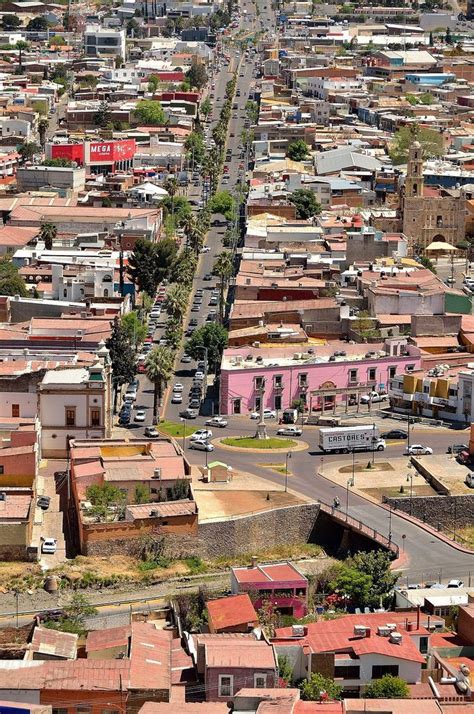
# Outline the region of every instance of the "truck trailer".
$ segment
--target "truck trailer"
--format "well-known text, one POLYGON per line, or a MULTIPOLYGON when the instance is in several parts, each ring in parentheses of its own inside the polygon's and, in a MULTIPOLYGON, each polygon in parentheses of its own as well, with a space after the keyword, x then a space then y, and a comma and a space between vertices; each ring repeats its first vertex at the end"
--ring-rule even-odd
POLYGON ((326 453, 348 453, 352 451, 371 451, 373 450, 382 451, 386 448, 385 440, 380 438, 379 431, 377 427, 370 425, 359 425, 361 426, 347 427, 321 428, 319 432, 319 446, 322 451, 326 453))

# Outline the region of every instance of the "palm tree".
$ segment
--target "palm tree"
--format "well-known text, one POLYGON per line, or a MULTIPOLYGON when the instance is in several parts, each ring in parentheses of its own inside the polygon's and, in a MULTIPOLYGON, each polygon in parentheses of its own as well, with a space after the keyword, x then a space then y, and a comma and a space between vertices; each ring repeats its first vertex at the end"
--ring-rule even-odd
POLYGON ((49 222, 44 222, 46 223, 42 223, 40 231, 40 239, 44 242, 46 250, 51 250, 53 246, 53 243, 56 238, 57 234, 57 227, 53 224, 49 222))
POLYGON ((173 217, 174 215, 174 197, 178 190, 178 183, 177 179, 173 176, 169 176, 163 183, 163 187, 168 193, 171 199, 171 211, 173 217))
POLYGON ((165 302, 165 306, 168 313, 172 318, 181 319, 186 309, 188 298, 187 292, 185 288, 182 284, 171 285, 168 290, 165 302))
POLYGON ((220 320, 222 323, 224 308, 224 292, 233 273, 233 265, 232 254, 228 251, 222 251, 217 257, 213 267, 213 273, 219 276, 220 280, 220 290, 219 313, 220 320))
POLYGON ((149 380, 153 382, 154 386, 153 413, 153 423, 157 424, 158 416, 158 407, 161 403, 163 387, 172 375, 173 367, 173 355, 170 349, 166 347, 158 346, 150 351, 146 360, 146 373, 149 380))
POLYGON ((22 40, 19 40, 15 46, 17 50, 18 48, 19 54, 19 72, 21 73, 23 69, 23 63, 22 65, 23 55, 23 51, 29 48, 29 43, 22 40))
POLYGON ((49 127, 49 123, 48 119, 44 118, 41 118, 38 124, 38 130, 40 142, 41 146, 44 147, 46 139, 46 134, 49 127))

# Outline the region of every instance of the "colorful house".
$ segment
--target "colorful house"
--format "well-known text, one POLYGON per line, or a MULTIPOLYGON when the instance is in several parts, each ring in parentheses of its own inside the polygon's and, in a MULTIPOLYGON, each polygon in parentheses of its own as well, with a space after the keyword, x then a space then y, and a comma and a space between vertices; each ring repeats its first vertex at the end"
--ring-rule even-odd
POLYGON ((240 567, 232 568, 231 577, 231 593, 252 593, 253 604, 256 610, 262 607, 263 603, 268 600, 281 614, 293 616, 297 618, 304 617, 307 613, 308 589, 308 580, 293 564, 287 562, 271 565, 259 565, 255 563, 249 567, 240 567))

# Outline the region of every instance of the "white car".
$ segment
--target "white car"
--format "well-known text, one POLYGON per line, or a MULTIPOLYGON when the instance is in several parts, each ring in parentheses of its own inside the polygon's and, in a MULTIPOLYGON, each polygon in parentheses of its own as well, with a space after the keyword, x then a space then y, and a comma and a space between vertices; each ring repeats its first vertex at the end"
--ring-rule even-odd
POLYGON ((195 372, 194 379, 202 381, 203 379, 204 381, 204 373, 201 371, 199 370, 195 372))
POLYGON ((197 441, 207 440, 211 438, 212 438, 212 431, 207 429, 199 429, 191 435, 190 440, 193 441, 199 440, 197 441))
POLYGON ((298 427, 294 426, 288 426, 280 428, 276 431, 277 435, 298 437, 302 435, 302 429, 298 427))
POLYGON ((360 403, 364 404, 375 403, 387 400, 388 395, 383 393, 379 393, 374 391, 360 397, 360 403))
POLYGON ((178 383, 173 386, 173 392, 175 393, 179 393, 183 392, 184 388, 183 384, 179 383, 178 383))
MULTIPOLYGON (((276 417, 276 413, 275 411, 268 408, 264 408, 263 413, 264 419, 275 419, 276 417)), ((260 411, 255 411, 250 414, 250 418, 253 419, 259 419, 260 417, 260 411)))
POLYGON ((173 393, 172 396, 171 403, 174 404, 181 404, 183 400, 183 396, 182 393, 173 393))
POLYGON ((406 455, 432 455, 434 450, 430 447, 424 446, 420 444, 414 444, 407 448, 404 453, 406 455))
POLYGON ((53 554, 56 552, 57 548, 57 540, 54 538, 43 538, 42 541, 41 552, 47 554, 53 554))
POLYGON ((145 421, 146 417, 146 413, 144 409, 138 409, 136 412, 134 419, 135 422, 143 423, 145 421))
POLYGON ((206 426, 213 426, 217 427, 224 428, 228 425, 228 421, 223 418, 224 417, 219 416, 215 416, 210 419, 208 419, 205 423, 206 426))
POLYGON ((214 448, 213 444, 206 442, 208 441, 201 440, 198 440, 190 442, 189 447, 190 449, 194 449, 204 451, 210 452, 214 450, 214 448))
POLYGON ((135 391, 127 391, 124 397, 124 401, 135 401, 137 397, 137 392, 135 391))
POLYGON ((449 581, 447 585, 447 588, 460 588, 464 587, 464 584, 462 580, 457 579, 453 579, 449 581))
POLYGON ((210 247, 208 246, 203 246, 200 251, 200 253, 206 253, 210 252, 210 247))
POLYGON ((182 362, 180 363, 190 363, 192 360, 191 356, 186 354, 183 354, 180 361, 182 362))

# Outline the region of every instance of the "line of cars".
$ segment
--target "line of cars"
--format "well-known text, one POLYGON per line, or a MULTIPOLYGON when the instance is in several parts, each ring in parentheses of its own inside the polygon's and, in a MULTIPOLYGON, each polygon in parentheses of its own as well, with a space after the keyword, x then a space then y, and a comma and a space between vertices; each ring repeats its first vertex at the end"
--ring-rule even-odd
MULTIPOLYGON (((206 386, 207 367, 205 361, 201 360, 197 362, 197 367, 194 373, 188 397, 188 408, 179 413, 181 418, 190 419, 197 418, 204 398, 206 386)), ((181 404, 183 401, 183 395, 184 387, 181 383, 177 383, 173 387, 171 402, 175 404, 181 404)), ((191 359, 189 356, 184 354, 180 360, 187 362, 184 358, 189 358, 189 363, 191 359)))

